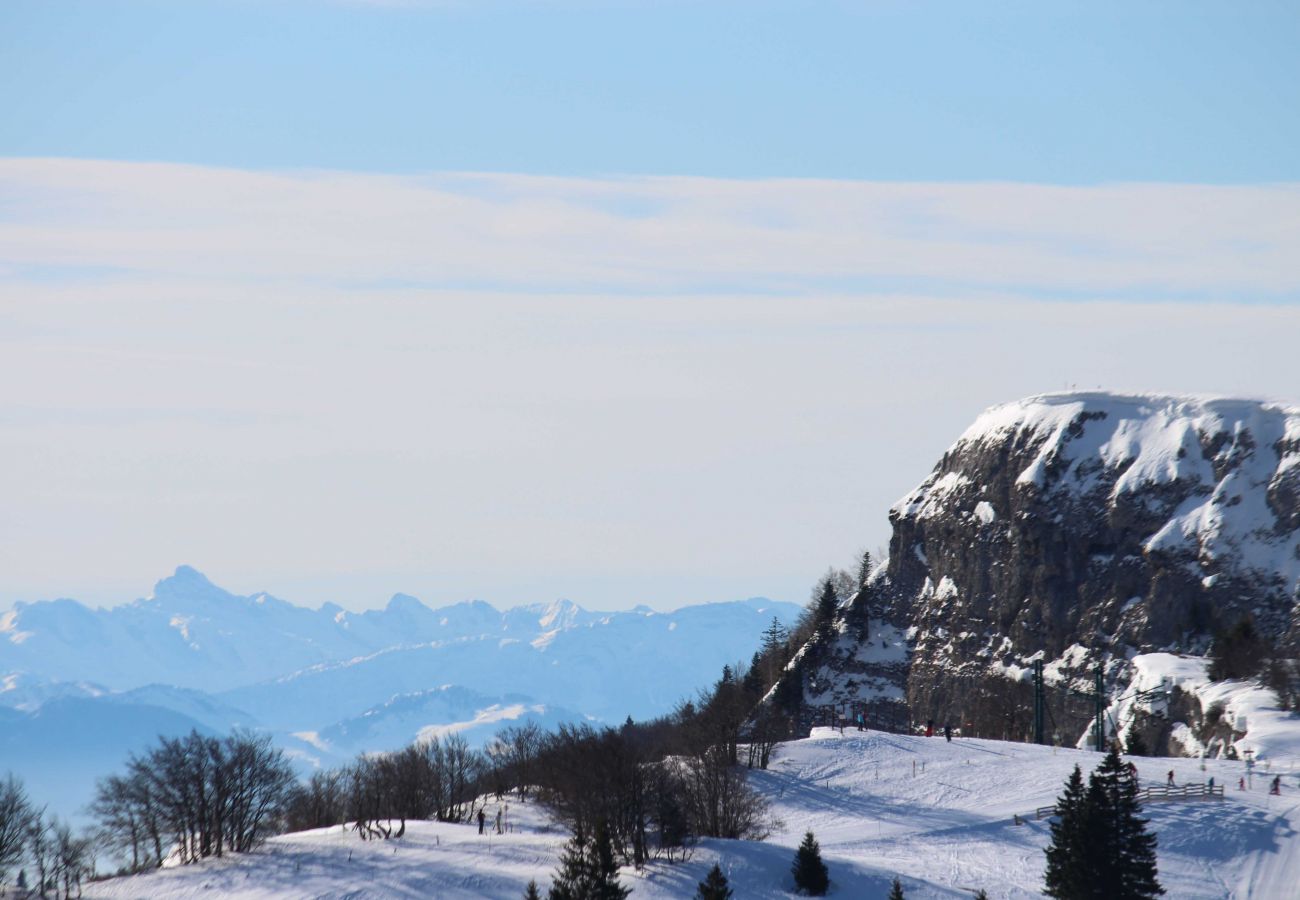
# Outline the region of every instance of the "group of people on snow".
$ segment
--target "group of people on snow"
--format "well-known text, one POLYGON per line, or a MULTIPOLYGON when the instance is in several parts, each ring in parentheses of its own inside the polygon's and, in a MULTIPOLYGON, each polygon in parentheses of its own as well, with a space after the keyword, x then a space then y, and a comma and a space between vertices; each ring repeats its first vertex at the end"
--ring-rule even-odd
MULTIPOLYGON (((935 721, 932 719, 927 721, 925 733, 926 737, 933 737, 936 732, 935 721)), ((943 735, 948 742, 951 742, 953 733, 952 728, 950 724, 944 723, 942 730, 943 735)))

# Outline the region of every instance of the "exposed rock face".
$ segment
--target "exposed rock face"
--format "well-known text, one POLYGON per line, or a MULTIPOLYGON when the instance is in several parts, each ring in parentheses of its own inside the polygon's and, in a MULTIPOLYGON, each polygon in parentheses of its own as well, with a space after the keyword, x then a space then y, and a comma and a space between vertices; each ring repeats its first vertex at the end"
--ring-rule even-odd
MULTIPOLYGON (((914 718, 969 722, 989 733, 1024 729, 1025 671, 1038 656, 1047 661, 1048 678, 1063 686, 1105 660, 1109 680, 1125 680, 1124 661, 1132 653, 1160 650, 1205 653, 1215 630, 1251 614, 1260 632, 1294 651, 1300 643, 1300 409, 1249 401, 1074 393, 1035 397, 987 410, 944 455, 929 478, 892 508, 890 558, 856 602, 872 606, 872 621, 908 631, 910 656, 901 688, 914 718)), ((864 696, 851 677, 855 653, 843 636, 820 654, 825 661, 806 696, 813 703, 864 696)), ((1053 704, 1061 718, 1077 717, 1063 689, 1053 704)))

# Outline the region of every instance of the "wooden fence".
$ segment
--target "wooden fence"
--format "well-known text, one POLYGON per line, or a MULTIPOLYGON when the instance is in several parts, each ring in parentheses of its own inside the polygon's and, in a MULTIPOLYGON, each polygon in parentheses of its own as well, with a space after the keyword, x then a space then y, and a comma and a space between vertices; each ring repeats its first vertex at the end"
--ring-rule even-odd
MULTIPOLYGON (((1207 784, 1185 784, 1180 786, 1155 786, 1142 789, 1138 793, 1139 803, 1153 802, 1207 799, 1224 799, 1224 785, 1211 786, 1207 784)), ((1057 807, 1054 805, 1035 809, 1035 819, 1040 819, 1057 814, 1057 807)))

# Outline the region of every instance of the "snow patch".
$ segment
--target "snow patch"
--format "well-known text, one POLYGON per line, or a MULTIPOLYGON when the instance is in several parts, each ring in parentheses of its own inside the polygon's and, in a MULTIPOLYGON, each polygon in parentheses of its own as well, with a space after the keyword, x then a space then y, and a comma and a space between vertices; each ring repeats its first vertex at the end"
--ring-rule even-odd
POLYGON ((529 712, 544 713, 546 708, 541 705, 513 704, 505 706, 495 704, 478 711, 473 720, 425 726, 417 732, 417 741, 427 741, 440 738, 481 725, 517 719, 529 712))
POLYGON ((11 609, 0 617, 0 633, 7 634, 10 642, 14 644, 21 644, 31 637, 32 633, 18 630, 18 609, 11 609))

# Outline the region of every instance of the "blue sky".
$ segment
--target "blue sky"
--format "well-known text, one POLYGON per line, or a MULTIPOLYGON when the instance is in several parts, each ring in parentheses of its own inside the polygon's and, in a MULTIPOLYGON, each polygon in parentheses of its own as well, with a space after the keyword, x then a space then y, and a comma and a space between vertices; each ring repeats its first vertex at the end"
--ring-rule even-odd
POLYGON ((821 573, 889 540, 887 513, 985 406, 1069 387, 1300 399, 1300 7, 1293 3, 493 2, 3 0, 0 4, 0 596, 0 604, 65 595, 105 604, 137 597, 181 562, 236 590, 366 608, 401 590, 439 604, 476 596, 503 605, 568 597, 591 607, 659 606, 760 595, 801 602, 821 573))
POLYGON ((249 168, 318 167, 370 171, 476 170, 581 175, 614 173, 1091 183, 1109 181, 1261 182, 1294 179, 1300 166, 1300 89, 1295 48, 1300 45, 1300 7, 1288 2, 1067 2, 1063 3, 745 2, 412 2, 9 0, 0 7, 0 155, 182 161, 249 168))

